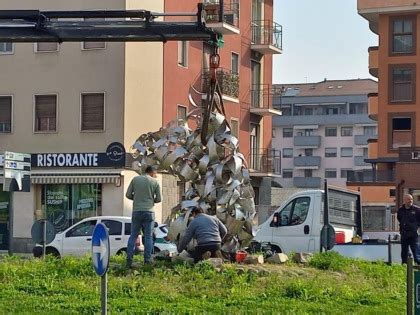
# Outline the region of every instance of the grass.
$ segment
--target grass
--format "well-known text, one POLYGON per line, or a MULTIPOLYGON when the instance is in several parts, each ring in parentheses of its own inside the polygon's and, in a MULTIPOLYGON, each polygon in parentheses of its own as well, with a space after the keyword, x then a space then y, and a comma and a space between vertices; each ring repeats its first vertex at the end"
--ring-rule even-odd
MULTIPOLYGON (((109 274, 108 300, 109 314, 172 313, 262 314, 268 313, 297 314, 403 314, 405 310, 405 268, 399 265, 389 266, 382 263, 372 263, 344 258, 335 253, 315 254, 309 266, 305 267, 290 263, 280 266, 271 265, 244 267, 233 265, 224 265, 220 273, 207 263, 195 266, 177 265, 161 262, 154 267, 143 266, 138 259, 139 269, 130 273, 124 267, 124 257, 113 257, 109 274)), ((0 261, 0 313, 21 314, 100 314, 100 303, 99 299, 100 279, 95 275, 89 257, 79 259, 73 258, 55 259, 49 256, 45 261, 32 259, 27 260, 11 256, 0 261)))

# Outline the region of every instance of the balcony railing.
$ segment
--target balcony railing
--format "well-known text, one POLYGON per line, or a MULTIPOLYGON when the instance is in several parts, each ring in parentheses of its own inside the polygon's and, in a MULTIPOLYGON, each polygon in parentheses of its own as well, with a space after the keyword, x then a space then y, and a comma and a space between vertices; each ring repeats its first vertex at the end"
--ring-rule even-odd
POLYGON ((294 157, 294 166, 297 167, 320 167, 321 163, 321 157, 319 156, 297 156, 299 157, 294 157))
POLYGON ((266 45, 273 46, 278 49, 282 50, 282 26, 275 22, 267 20, 258 20, 252 21, 252 43, 255 45, 266 45))
POLYGON ((273 116, 276 115, 281 115, 281 111, 277 109, 273 108, 272 103, 273 105, 273 98, 276 92, 273 85, 265 84, 260 84, 258 85, 251 85, 250 95, 251 101, 251 113, 262 115, 269 115, 273 116))
POLYGON ((355 145, 363 145, 367 146, 368 144, 368 140, 371 139, 376 139, 377 137, 377 135, 358 135, 354 136, 354 141, 355 145))
POLYGON ((347 182, 354 183, 366 183, 387 182, 395 182, 395 174, 393 170, 375 170, 367 169, 369 170, 347 171, 347 182))
POLYGON ((294 144, 295 146, 304 147, 311 147, 318 148, 321 144, 321 136, 295 136, 294 139, 294 144))
MULTIPOLYGON (((217 79, 221 89, 222 94, 233 98, 238 99, 239 97, 239 74, 234 73, 230 70, 222 68, 218 68, 216 74, 217 79)), ((209 69, 204 69, 201 76, 201 91, 206 93, 210 85, 210 81, 211 77, 209 69)))
POLYGON ((368 158, 367 156, 355 156, 354 159, 354 165, 357 166, 370 166, 370 164, 365 162, 364 160, 368 158))
POLYGON ((239 4, 239 0, 223 1, 222 2, 218 0, 208 0, 204 2, 204 8, 206 12, 206 23, 211 27, 218 23, 226 23, 239 29, 239 14, 240 10, 239 4))
POLYGON ((277 150, 261 149, 252 149, 249 158, 249 167, 253 174, 254 173, 270 174, 281 175, 281 152, 277 150))

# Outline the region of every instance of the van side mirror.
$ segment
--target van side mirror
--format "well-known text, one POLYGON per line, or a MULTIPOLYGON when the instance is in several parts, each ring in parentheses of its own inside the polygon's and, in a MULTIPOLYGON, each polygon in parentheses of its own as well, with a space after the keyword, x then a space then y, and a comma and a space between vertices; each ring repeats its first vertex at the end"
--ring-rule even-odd
POLYGON ((273 215, 273 219, 270 224, 271 227, 276 227, 280 226, 280 222, 281 222, 280 218, 280 214, 277 212, 273 215))

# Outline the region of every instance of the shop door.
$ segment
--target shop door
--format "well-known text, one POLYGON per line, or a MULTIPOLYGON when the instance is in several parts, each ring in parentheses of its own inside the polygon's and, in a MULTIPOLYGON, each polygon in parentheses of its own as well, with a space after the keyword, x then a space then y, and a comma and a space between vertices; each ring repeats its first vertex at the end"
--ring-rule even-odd
POLYGON ((0 188, 0 250, 8 250, 9 244, 9 193, 7 192, 3 192, 0 188))

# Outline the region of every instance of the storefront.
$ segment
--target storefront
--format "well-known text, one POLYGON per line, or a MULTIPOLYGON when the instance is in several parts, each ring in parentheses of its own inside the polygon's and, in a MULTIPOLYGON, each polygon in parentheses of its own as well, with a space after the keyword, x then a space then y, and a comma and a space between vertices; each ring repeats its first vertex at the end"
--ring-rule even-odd
POLYGON ((10 204, 9 193, 7 192, 3 192, 1 188, 0 189, 0 250, 7 250, 9 245, 9 212, 10 204))

